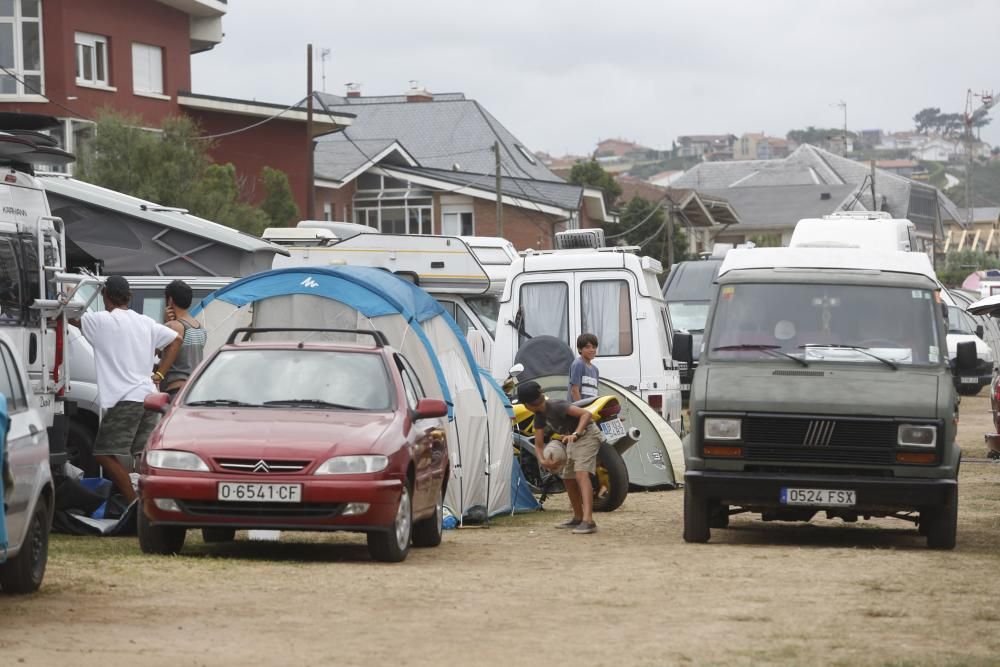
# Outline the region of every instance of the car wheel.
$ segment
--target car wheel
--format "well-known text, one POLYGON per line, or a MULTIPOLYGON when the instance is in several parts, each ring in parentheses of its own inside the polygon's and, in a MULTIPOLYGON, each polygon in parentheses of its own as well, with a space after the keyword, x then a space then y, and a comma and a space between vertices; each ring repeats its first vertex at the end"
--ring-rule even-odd
POLYGON ((22 594, 34 592, 40 587, 46 568, 50 525, 47 505, 41 498, 35 508, 25 540, 18 554, 0 566, 0 587, 5 592, 11 594, 22 594))
POLYGON ((957 488, 949 492, 945 505, 921 511, 921 522, 927 515, 926 528, 927 546, 932 549, 945 550, 953 549, 956 543, 958 508, 958 501, 957 488))
POLYGON ((370 556, 375 560, 386 562, 401 562, 407 557, 412 534, 412 504, 409 486, 404 484, 401 492, 396 514, 393 525, 386 531, 375 531, 367 533, 367 543, 370 556))
POLYGON ((223 527, 202 528, 202 539, 206 543, 232 542, 235 538, 236 529, 223 527))
POLYGON ((685 485, 684 494, 684 526, 683 539, 690 543, 704 543, 710 540, 709 510, 707 501, 694 491, 690 485, 685 485))
POLYGON ((443 532, 443 512, 444 488, 443 484, 438 494, 434 513, 431 517, 415 522, 413 528, 412 542, 414 547, 436 547, 441 543, 443 532))
POLYGON ((182 527, 157 525, 152 523, 148 518, 140 505, 138 513, 138 531, 139 544, 142 552, 149 554, 170 555, 179 553, 183 547, 186 536, 186 529, 182 527))

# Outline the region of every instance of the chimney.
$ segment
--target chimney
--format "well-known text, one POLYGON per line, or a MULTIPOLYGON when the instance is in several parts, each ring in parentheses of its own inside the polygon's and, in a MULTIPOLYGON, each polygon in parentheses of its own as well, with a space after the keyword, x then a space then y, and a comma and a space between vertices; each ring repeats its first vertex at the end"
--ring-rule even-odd
POLYGON ((360 98, 361 96, 360 83, 347 83, 346 86, 347 90, 346 97, 349 98, 360 98))
POLYGON ((419 82, 415 80, 410 80, 410 88, 406 94, 406 98, 407 102, 426 102, 433 101, 433 95, 425 89, 420 87, 419 82))

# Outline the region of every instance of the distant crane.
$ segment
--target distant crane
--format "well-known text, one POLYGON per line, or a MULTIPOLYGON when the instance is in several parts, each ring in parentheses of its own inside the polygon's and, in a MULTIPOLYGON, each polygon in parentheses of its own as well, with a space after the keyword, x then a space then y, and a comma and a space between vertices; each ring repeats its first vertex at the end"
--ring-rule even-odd
POLYGON ((992 91, 985 91, 975 95, 970 88, 967 93, 965 109, 963 116, 964 132, 964 139, 967 158, 965 192, 965 202, 967 210, 967 221, 970 225, 974 222, 973 183, 974 155, 974 146, 976 142, 973 132, 974 126, 986 116, 994 106, 1000 103, 1000 97, 994 97, 992 91), (978 107, 974 109, 974 98, 979 98, 981 102, 978 107))

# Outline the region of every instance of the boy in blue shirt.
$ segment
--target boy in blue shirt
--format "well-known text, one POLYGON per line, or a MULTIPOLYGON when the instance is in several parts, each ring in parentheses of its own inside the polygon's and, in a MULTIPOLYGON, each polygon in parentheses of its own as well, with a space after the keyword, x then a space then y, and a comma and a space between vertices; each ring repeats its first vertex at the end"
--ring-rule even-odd
POLYGON ((593 333, 582 333, 577 340, 577 348, 580 356, 571 364, 569 375, 569 384, 566 398, 571 401, 577 401, 598 396, 598 389, 599 371, 592 363, 597 354, 598 348, 598 339, 593 333))

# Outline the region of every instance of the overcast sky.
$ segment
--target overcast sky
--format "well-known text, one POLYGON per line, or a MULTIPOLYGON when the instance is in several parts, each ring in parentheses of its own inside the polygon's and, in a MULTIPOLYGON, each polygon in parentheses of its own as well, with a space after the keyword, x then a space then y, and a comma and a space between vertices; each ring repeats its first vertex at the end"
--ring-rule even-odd
MULTIPOLYGON (((233 0, 223 21, 225 37, 220 46, 192 58, 194 92, 288 104, 306 96, 306 44, 314 44, 316 90, 323 88, 319 49, 331 49, 326 65, 326 92, 344 94, 346 82, 361 82, 363 95, 401 94, 413 79, 432 92, 460 92, 482 104, 530 148, 556 154, 589 153, 600 138, 619 137, 666 149, 677 135, 758 132, 779 136, 807 125, 841 127, 844 112, 833 104, 846 100, 848 129, 912 130, 912 116, 923 107, 936 106, 947 112, 964 112, 967 90, 999 89, 1000 3, 995 0, 700 0, 695 2, 558 0, 426 0, 419 2, 392 0, 233 0)), ((983 131, 984 140, 1000 144, 1000 104, 991 127, 983 131)))

